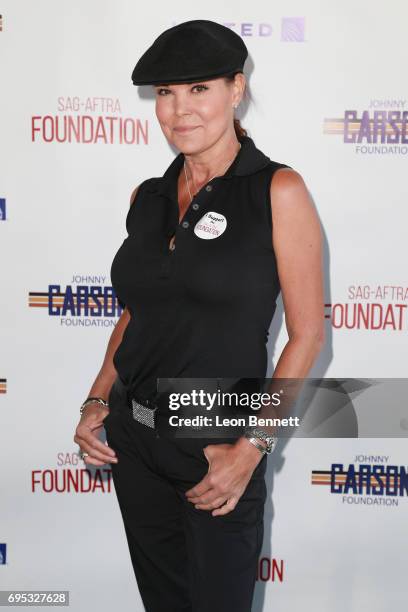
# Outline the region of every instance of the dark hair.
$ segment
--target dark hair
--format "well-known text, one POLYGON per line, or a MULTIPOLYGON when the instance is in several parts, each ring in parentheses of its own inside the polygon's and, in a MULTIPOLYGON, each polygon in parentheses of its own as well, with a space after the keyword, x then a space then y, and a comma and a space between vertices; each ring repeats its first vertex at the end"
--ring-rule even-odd
MULTIPOLYGON (((234 119, 234 127, 236 135, 239 141, 240 140, 244 137, 248 135, 247 131, 241 124, 239 119, 235 118, 234 119)), ((243 71, 237 71, 224 75, 224 79, 228 82, 233 82, 235 79, 235 75, 243 71)), ((247 87, 245 87, 244 93, 244 97, 248 97, 247 91, 247 87)))

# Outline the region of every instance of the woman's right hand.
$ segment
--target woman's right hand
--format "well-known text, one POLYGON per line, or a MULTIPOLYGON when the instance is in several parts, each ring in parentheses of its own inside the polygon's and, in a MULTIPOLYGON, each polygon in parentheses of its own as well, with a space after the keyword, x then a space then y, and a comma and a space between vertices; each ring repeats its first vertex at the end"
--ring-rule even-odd
POLYGON ((103 443, 99 438, 103 425, 103 419, 109 414, 109 410, 100 404, 96 403, 92 403, 85 408, 75 431, 74 440, 80 447, 80 451, 88 453, 88 456, 84 457, 84 462, 97 466, 104 465, 111 462, 117 463, 118 461, 114 450, 109 447, 107 443, 103 443))

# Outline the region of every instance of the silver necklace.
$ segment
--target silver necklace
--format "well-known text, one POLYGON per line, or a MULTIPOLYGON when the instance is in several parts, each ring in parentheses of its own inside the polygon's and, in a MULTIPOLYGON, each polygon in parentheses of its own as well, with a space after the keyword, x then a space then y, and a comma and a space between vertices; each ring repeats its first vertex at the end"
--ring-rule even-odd
MULTIPOLYGON (((183 164, 184 169, 185 177, 189 194, 190 198, 190 204, 193 198, 190 188, 189 183, 189 182, 186 170, 186 167, 185 160, 183 164)), ((239 143, 239 147, 238 151, 232 159, 228 161, 224 169, 224 172, 232 162, 235 158, 241 148, 241 143, 239 143)), ((215 175, 210 178, 207 182, 208 183, 220 173, 216 173, 215 175)), ((193 185, 195 190, 195 194, 196 194, 198 190, 197 189, 193 178, 193 185)))

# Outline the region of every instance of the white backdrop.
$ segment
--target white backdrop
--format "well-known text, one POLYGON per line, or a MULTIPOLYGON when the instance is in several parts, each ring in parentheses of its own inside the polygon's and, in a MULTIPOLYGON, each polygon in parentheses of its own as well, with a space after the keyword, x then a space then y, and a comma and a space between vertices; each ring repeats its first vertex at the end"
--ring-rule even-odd
MULTIPOLYGON (((213 0, 203 6, 184 1, 175 4, 96 0, 66 3, 50 0, 28 2, 3 0, 1 7, 0 56, 0 239, 2 298, 0 308, 0 394, 1 466, 0 589, 69 589, 72 611, 109 610, 115 604, 124 612, 142 610, 108 466, 94 475, 91 486, 73 438, 79 409, 101 364, 116 319, 109 308, 110 264, 125 235, 125 221, 132 189, 147 177, 161 175, 174 156, 156 121, 153 99, 131 84, 130 74, 138 58, 160 32, 184 20, 204 18, 228 25, 243 37, 250 53, 246 72, 254 102, 238 116, 259 148, 274 160, 286 163, 302 173, 324 226, 326 346, 310 376, 339 377, 405 377, 407 366, 408 297, 406 272, 407 184, 405 177, 408 148, 405 65, 407 5, 401 0, 329 3, 324 0, 236 2, 223 7, 213 0), (52 304, 62 306, 79 285, 108 296, 96 314, 48 309, 50 291, 62 293, 52 304), (71 123, 71 142, 64 140, 64 119, 71 123)), ((265 537, 253 610, 334 612, 406 608, 407 496, 339 495, 316 483, 313 473, 330 472, 333 463, 407 466, 405 439, 319 440, 293 439, 279 447, 269 461, 265 537)), ((270 334, 270 373, 287 339, 280 300, 270 334)))

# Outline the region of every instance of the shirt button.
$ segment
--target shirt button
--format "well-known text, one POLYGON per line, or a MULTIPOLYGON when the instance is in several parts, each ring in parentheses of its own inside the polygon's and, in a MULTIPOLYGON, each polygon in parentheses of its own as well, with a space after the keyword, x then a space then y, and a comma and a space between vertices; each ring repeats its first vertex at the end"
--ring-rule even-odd
POLYGON ((207 185, 205 189, 206 189, 207 192, 210 192, 212 189, 212 185, 207 185))
POLYGON ((182 226, 183 228, 187 229, 189 226, 189 222, 185 221, 183 221, 182 226))
POLYGON ((192 207, 194 210, 198 210, 199 208, 199 204, 195 203, 193 203, 192 207))

